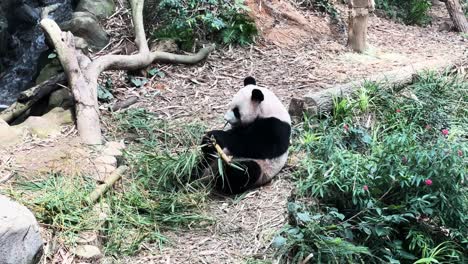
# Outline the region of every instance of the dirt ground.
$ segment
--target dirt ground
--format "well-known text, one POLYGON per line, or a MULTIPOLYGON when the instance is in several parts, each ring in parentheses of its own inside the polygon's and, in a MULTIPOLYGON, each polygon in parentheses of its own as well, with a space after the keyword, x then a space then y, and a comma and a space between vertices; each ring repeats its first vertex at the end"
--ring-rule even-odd
MULTIPOLYGON (((352 53, 345 47, 346 35, 330 25, 323 16, 310 12, 293 10, 303 16, 299 22, 281 18, 276 26, 269 26, 270 17, 268 13, 255 12, 263 27, 263 37, 253 46, 242 48, 219 49, 211 55, 207 61, 197 66, 155 65, 167 75, 142 91, 133 90, 122 84, 122 98, 136 94, 143 97, 134 107, 143 107, 155 113, 161 118, 174 119, 191 119, 198 118, 213 128, 220 128, 223 123, 222 116, 229 99, 242 85, 243 78, 250 75, 255 77, 260 85, 272 89, 287 106, 291 98, 322 89, 331 85, 361 78, 377 73, 433 59, 455 60, 467 55, 468 42, 453 32, 438 32, 438 24, 451 20, 444 8, 437 7, 430 12, 434 18, 434 24, 426 28, 407 26, 374 16, 370 20, 368 40, 370 45, 369 53, 360 55, 352 53), (311 27, 306 29, 302 23, 307 23, 311 27)), ((268 250, 273 234, 285 223, 287 198, 294 187, 284 171, 272 184, 248 194, 244 199, 235 202, 231 199, 211 200, 207 213, 216 219, 216 224, 206 230, 185 230, 165 233, 173 243, 159 251, 155 246, 148 245, 148 250, 135 257, 124 259, 123 263, 242 263, 249 259, 273 259, 272 251, 268 250)), ((248 1, 250 8, 258 10, 258 1, 248 1)), ((340 6, 341 13, 345 14, 346 7, 340 6)))
MULTIPOLYGON (((242 86, 243 79, 247 76, 254 76, 260 86, 269 87, 287 106, 291 98, 323 89, 332 85, 362 78, 377 73, 437 58, 451 61, 468 56, 468 40, 453 32, 438 32, 440 23, 451 20, 443 7, 437 6, 432 9, 433 24, 424 28, 399 24, 373 15, 369 21, 368 41, 370 45, 369 52, 359 55, 351 52, 345 47, 347 34, 328 22, 328 17, 309 11, 299 10, 290 5, 281 9, 286 11, 281 14, 268 13, 263 1, 252 1, 247 2, 254 11, 261 26, 262 35, 255 45, 241 48, 219 48, 204 62, 194 66, 168 65, 152 65, 165 73, 165 77, 153 79, 142 88, 130 88, 123 72, 112 72, 104 74, 102 79, 112 78, 115 96, 120 100, 133 96, 139 96, 139 102, 131 107, 146 109, 165 119, 199 119, 213 128, 219 128, 223 125, 222 115, 231 96, 242 86)), ((144 250, 137 256, 120 260, 116 263, 244 263, 249 259, 273 259, 269 245, 273 236, 285 222, 287 198, 294 186, 288 178, 289 173, 287 168, 271 184, 247 194, 243 199, 235 200, 228 198, 210 200, 207 213, 215 219, 215 224, 206 229, 172 231, 165 234, 172 242, 160 251, 157 245, 143 245, 144 250)), ((17 149, 0 150, 0 157, 10 157, 0 161, 0 174, 16 160, 25 171, 38 170, 41 166, 23 161, 32 156, 40 156, 42 151, 67 142, 74 145, 76 133, 67 132, 59 139, 50 139, 45 145, 33 139, 17 149)), ((121 1, 115 1, 120 3, 117 13, 107 22, 106 28, 112 37, 111 44, 98 55, 108 52, 132 52, 131 32, 128 21, 128 14, 123 7, 121 1)), ((270 1, 272 6, 283 5, 286 1, 270 1)), ((338 6, 346 21, 346 6, 338 6)), ((111 132, 112 124, 104 124, 105 131, 111 132)), ((54 160, 65 160, 62 155, 54 160)), ((108 105, 102 105, 103 113, 108 105)), ((45 159, 44 164, 52 161, 45 159)))

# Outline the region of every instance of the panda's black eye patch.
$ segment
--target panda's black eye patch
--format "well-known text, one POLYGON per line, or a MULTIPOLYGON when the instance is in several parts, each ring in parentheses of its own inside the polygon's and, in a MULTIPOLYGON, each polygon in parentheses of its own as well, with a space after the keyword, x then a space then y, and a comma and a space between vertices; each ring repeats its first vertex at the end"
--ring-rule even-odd
POLYGON ((239 109, 240 108, 236 107, 232 109, 233 112, 235 117, 238 119, 240 119, 241 115, 240 114, 239 109))

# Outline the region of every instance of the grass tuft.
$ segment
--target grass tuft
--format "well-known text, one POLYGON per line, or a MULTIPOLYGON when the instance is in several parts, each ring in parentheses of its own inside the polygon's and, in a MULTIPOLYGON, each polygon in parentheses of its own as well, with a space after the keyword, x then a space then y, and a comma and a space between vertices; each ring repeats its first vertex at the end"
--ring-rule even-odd
POLYGON ((163 243, 167 241, 162 232, 166 230, 190 227, 200 227, 211 222, 211 219, 202 213, 209 191, 208 187, 191 181, 192 170, 199 159, 199 143, 205 128, 199 124, 173 124, 158 120, 152 114, 140 109, 120 113, 114 116, 120 132, 133 139, 125 153, 125 160, 131 168, 129 175, 124 175, 123 180, 106 193, 94 208, 85 205, 86 198, 95 189, 95 180, 83 175, 72 177, 57 174, 49 175, 45 180, 35 181, 20 180, 10 191, 9 195, 23 203, 33 210, 39 222, 57 232, 59 236, 66 246, 73 246, 79 234, 85 231, 97 231, 103 241, 105 255, 132 255, 140 251, 142 243, 163 243), (106 216, 105 221, 99 218, 103 212, 106 216))

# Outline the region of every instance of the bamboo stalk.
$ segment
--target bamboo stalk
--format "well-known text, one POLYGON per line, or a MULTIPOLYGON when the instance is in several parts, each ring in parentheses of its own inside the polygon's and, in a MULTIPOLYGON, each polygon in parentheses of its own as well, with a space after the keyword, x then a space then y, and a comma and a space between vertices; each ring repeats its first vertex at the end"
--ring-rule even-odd
POLYGON ((231 158, 226 155, 222 149, 218 144, 214 143, 214 146, 219 155, 225 162, 229 164, 230 162, 231 164, 231 158))
POLYGON ((106 178, 103 184, 98 185, 94 191, 89 195, 87 203, 89 205, 93 205, 117 180, 119 180, 128 168, 127 166, 120 166, 110 175, 106 178))

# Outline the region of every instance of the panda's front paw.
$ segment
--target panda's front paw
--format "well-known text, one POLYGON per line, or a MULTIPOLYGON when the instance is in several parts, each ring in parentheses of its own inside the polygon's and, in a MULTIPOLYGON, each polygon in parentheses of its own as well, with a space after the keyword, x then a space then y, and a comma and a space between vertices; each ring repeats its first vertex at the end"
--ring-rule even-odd
POLYGON ((223 133, 225 133, 224 131, 220 130, 212 130, 214 131, 210 131, 205 134, 203 141, 207 143, 211 143, 213 139, 215 140, 218 145, 223 146, 223 133))

